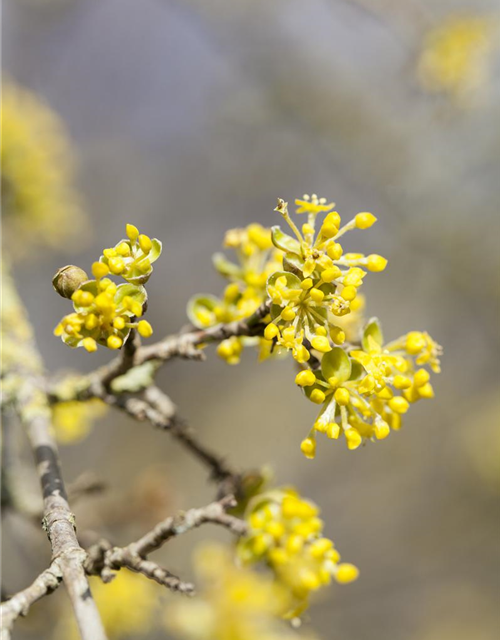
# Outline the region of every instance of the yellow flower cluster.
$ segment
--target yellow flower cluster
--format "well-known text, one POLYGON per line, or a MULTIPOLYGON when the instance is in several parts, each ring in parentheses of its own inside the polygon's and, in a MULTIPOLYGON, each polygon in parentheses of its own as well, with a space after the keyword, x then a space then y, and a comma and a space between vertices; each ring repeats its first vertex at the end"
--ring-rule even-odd
POLYGON ((333 577, 336 581, 343 584, 355 580, 359 574, 357 568, 347 563, 339 563, 340 556, 332 541, 322 535, 324 523, 320 518, 318 506, 304 499, 293 489, 285 488, 266 492, 251 500, 247 508, 245 516, 250 528, 249 533, 239 541, 237 551, 240 558, 244 563, 265 562, 272 568, 278 582, 290 592, 292 597, 292 607, 287 613, 288 617, 295 617, 307 608, 311 593, 330 583, 333 577))
MULTIPOLYGON (((195 296, 188 305, 188 314, 195 327, 204 328, 245 318, 251 315, 267 298, 266 285, 269 276, 281 267, 281 254, 272 247, 271 231, 258 224, 252 224, 244 229, 234 229, 227 232, 225 237, 224 246, 234 250, 238 260, 238 264, 231 263, 222 253, 215 254, 213 259, 214 265, 218 272, 230 282, 225 289, 223 296, 219 298, 206 294, 195 296)), ((264 339, 233 337, 219 343, 217 353, 229 364, 238 364, 244 345, 260 343, 262 358, 267 356, 272 343, 264 339)))
POLYGON ((56 403, 52 407, 53 426, 55 431, 55 435, 58 442, 65 445, 78 443, 88 435, 91 429, 93 421, 106 413, 107 407, 100 399, 92 399, 87 401, 65 401, 56 403))
POLYGON ((418 75, 423 88, 428 91, 446 93, 456 98, 476 89, 485 81, 488 70, 488 57, 495 44, 495 35, 496 29, 491 19, 477 15, 459 15, 448 17, 445 21, 433 28, 426 36, 421 54, 418 63, 418 75))
POLYGON ((36 245, 46 245, 59 248, 66 246, 72 237, 78 237, 80 244, 85 230, 85 219, 72 184, 73 160, 69 142, 63 124, 55 113, 37 97, 9 80, 2 83, 2 123, 1 168, 2 191, 1 198, 5 247, 9 247, 9 253, 14 260, 23 257, 36 245))
POLYGON ((126 228, 128 239, 120 241, 114 249, 106 249, 99 262, 92 263, 93 280, 86 279, 86 274, 77 267, 67 267, 59 271, 54 278, 54 286, 61 295, 72 299, 75 312, 64 317, 54 330, 54 334, 61 337, 66 344, 72 347, 83 347, 90 352, 96 351, 99 343, 111 349, 120 349, 132 328, 136 328, 141 337, 149 338, 153 331, 150 323, 145 320, 135 320, 142 316, 147 298, 146 291, 142 285, 149 277, 152 271, 151 263, 157 259, 161 252, 161 243, 145 235, 141 235, 135 226, 129 224, 126 228), (122 276, 128 283, 117 285, 109 278, 109 274, 122 276), (76 269, 76 277, 72 275, 76 269))
POLYGON ((107 266, 111 274, 121 277, 128 282, 134 284, 145 284, 149 278, 153 270, 152 263, 158 259, 161 253, 162 247, 161 242, 144 234, 140 234, 138 229, 134 225, 126 224, 126 231, 128 238, 119 242, 115 247, 105 249, 99 261, 107 266))
POLYGON ((345 332, 335 319, 350 313, 352 305, 359 308, 356 299, 366 271, 382 271, 387 263, 387 259, 375 254, 366 256, 358 253, 344 253, 339 240, 347 231, 357 228, 366 229, 372 226, 377 219, 369 212, 358 213, 353 220, 342 226, 339 214, 333 210, 334 204, 314 195, 306 196, 301 200, 296 200, 297 214, 307 213, 307 220, 299 230, 289 214, 287 203, 279 199, 277 208, 292 230, 295 237, 285 234, 278 226, 272 227, 272 241, 283 254, 283 271, 275 272, 267 281, 267 291, 272 303, 271 310, 272 321, 267 326, 264 333, 265 338, 276 341, 277 345, 291 351, 296 361, 302 364, 309 360, 311 349, 322 354, 330 352, 334 345, 344 344, 346 337, 345 332), (327 214, 316 233, 316 218, 321 212, 327 214))
POLYGON ((168 629, 183 638, 197 640, 297 640, 298 636, 280 618, 290 605, 286 592, 279 584, 265 576, 235 565, 231 552, 219 545, 211 544, 203 547, 197 552, 195 558, 197 574, 204 587, 199 597, 189 601, 177 601, 168 606, 165 617, 165 623, 168 629))
MULTIPOLYGON (((132 637, 144 637, 154 625, 154 620, 159 608, 159 598, 161 591, 158 585, 137 574, 122 568, 110 583, 106 584, 97 578, 90 578, 91 589, 100 613, 107 636, 111 640, 119 640, 132 637)), ((76 640, 80 637, 72 614, 69 612, 57 629, 55 636, 58 640, 76 640)))
POLYGON ((368 271, 382 272, 388 261, 378 254, 345 253, 340 241, 346 232, 356 229, 369 229, 377 220, 371 212, 361 212, 344 225, 333 204, 315 194, 296 200, 296 214, 306 216, 300 230, 290 215, 287 202, 279 198, 276 208, 291 229, 292 235, 283 232, 279 226, 273 226, 270 231, 256 225, 228 232, 225 245, 236 250, 240 263, 236 266, 219 253, 214 258, 216 268, 230 281, 221 300, 209 295, 197 296, 190 302, 188 313, 193 323, 200 328, 247 318, 264 302, 270 302, 270 313, 264 319, 265 327, 261 338, 232 337, 220 343, 217 353, 232 365, 239 362, 244 345, 260 343, 262 360, 270 355, 290 352, 300 367, 296 382, 312 402, 322 406, 320 414, 308 436, 300 446, 307 458, 315 457, 317 432, 323 433, 334 440, 345 434, 348 449, 356 449, 368 438, 382 439, 401 427, 401 417, 412 403, 420 399, 434 397, 429 374, 422 366, 439 373, 440 348, 426 332, 413 332, 384 346, 379 321, 370 321, 363 333, 365 299, 359 290, 368 271))
POLYGON ((440 372, 439 357, 442 348, 426 333, 413 331, 399 339, 384 345, 380 324, 373 318, 367 325, 362 340, 362 349, 353 349, 348 352, 338 346, 323 355, 319 369, 314 370, 305 368, 296 375, 295 382, 303 389, 309 401, 323 406, 309 435, 300 445, 305 457, 314 458, 316 450, 316 433, 322 433, 333 440, 344 434, 349 450, 357 449, 365 439, 385 439, 392 429, 397 430, 401 429, 402 415, 407 412, 409 405, 423 398, 432 398, 434 394, 428 370, 420 367, 427 365, 435 372, 440 372))

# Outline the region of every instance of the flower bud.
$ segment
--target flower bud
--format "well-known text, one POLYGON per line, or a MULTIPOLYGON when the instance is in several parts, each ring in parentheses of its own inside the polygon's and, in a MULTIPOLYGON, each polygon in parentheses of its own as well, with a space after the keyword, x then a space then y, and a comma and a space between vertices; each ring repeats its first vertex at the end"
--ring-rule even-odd
POLYGON ((73 265, 68 265, 63 267, 57 271, 52 280, 53 286, 57 293, 63 297, 70 299, 81 284, 89 279, 87 273, 82 269, 73 265))

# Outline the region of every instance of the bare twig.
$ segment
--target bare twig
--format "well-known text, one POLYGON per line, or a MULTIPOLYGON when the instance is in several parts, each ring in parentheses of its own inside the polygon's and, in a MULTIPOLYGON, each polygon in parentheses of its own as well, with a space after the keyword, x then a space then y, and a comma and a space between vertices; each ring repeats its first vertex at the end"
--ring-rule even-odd
POLYGON ((242 520, 226 513, 227 509, 235 506, 236 502, 232 496, 225 497, 202 508, 195 508, 168 518, 158 524, 154 528, 139 539, 124 547, 113 547, 107 540, 102 540, 89 549, 87 561, 85 567, 89 574, 100 575, 104 581, 109 581, 113 576, 112 571, 124 567, 140 573, 172 590, 191 595, 194 591, 193 585, 182 581, 171 573, 154 562, 147 559, 148 555, 158 549, 170 539, 207 523, 213 523, 224 527, 239 537, 247 532, 247 524, 242 520))
POLYGON ((53 592, 59 585, 63 577, 60 561, 57 559, 52 562, 51 566, 40 574, 30 586, 19 592, 10 599, 2 604, 0 608, 0 617, 1 623, 0 640, 10 640, 12 628, 15 622, 19 616, 25 616, 28 612, 30 606, 43 597, 53 592))
POLYGON ((199 460, 210 469, 212 479, 220 484, 219 497, 233 493, 237 493, 240 483, 240 474, 228 466, 224 459, 199 442, 193 429, 189 427, 185 421, 177 416, 175 407, 169 397, 156 386, 152 386, 147 389, 138 397, 116 396, 112 394, 103 393, 100 397, 104 402, 125 412, 132 417, 139 421, 148 421, 157 428, 168 431, 175 438, 199 460))

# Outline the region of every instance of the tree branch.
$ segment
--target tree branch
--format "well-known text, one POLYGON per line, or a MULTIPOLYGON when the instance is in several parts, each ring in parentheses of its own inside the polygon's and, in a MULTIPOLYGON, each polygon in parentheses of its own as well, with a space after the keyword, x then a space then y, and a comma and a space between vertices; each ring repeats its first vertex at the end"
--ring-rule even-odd
MULTIPOLYGON (((74 517, 69 506, 62 476, 57 445, 51 431, 51 411, 46 393, 41 361, 32 336, 31 328, 27 320, 26 313, 10 279, 3 277, 3 304, 2 311, 3 329, 8 346, 4 359, 6 370, 6 383, 13 393, 14 406, 26 430, 33 453, 42 490, 44 509, 43 527, 47 533, 52 549, 52 560, 56 563, 69 594, 82 640, 107 640, 96 605, 91 594, 88 581, 83 566, 87 554, 81 547, 76 536, 74 517)), ((43 574, 42 587, 49 579, 48 574, 43 574)), ((5 604, 8 610, 16 605, 5 604)), ((35 581, 39 593, 39 583, 35 581)), ((14 595, 14 603, 19 602, 14 595)))
POLYGON ((191 509, 178 515, 169 517, 158 524, 150 531, 136 541, 124 547, 114 547, 106 540, 101 541, 89 549, 87 561, 85 565, 86 570, 89 574, 98 575, 106 582, 113 578, 112 571, 125 567, 134 571, 138 572, 172 590, 191 595, 195 591, 192 584, 183 582, 177 577, 154 562, 147 560, 147 556, 158 549, 170 539, 207 523, 213 523, 224 527, 239 537, 247 532, 247 526, 244 521, 226 513, 227 509, 236 506, 236 502, 233 496, 225 497, 204 507, 191 509))
POLYGON ((109 405, 118 408, 139 421, 149 421, 154 427, 167 431, 175 438, 199 460, 210 469, 211 479, 220 484, 219 491, 219 497, 230 494, 238 493, 241 479, 241 475, 230 467, 221 456, 216 454, 199 442, 194 432, 185 421, 177 416, 175 407, 170 398, 157 387, 153 386, 144 390, 140 397, 130 397, 122 395, 117 396, 104 392, 99 397, 109 405))
POLYGON ((10 640, 13 626, 18 617, 27 615, 29 608, 37 601, 57 589, 63 577, 62 571, 60 565, 59 560, 54 560, 50 567, 41 573, 30 586, 19 592, 0 606, 0 617, 1 621, 0 640, 10 640))
POLYGON ((204 353, 198 348, 203 344, 218 342, 234 336, 253 336, 261 334, 264 327, 262 320, 269 313, 270 303, 269 301, 260 306, 251 316, 245 319, 204 329, 195 329, 185 332, 180 332, 150 345, 144 346, 137 346, 137 337, 131 335, 125 344, 120 355, 105 366, 88 375, 82 377, 76 381, 70 393, 65 385, 64 393, 59 390, 57 383, 49 389, 49 396, 52 402, 75 400, 87 400, 94 397, 101 397, 106 392, 110 392, 112 382, 135 367, 148 362, 154 361, 159 366, 175 357, 198 360, 204 359, 204 353))

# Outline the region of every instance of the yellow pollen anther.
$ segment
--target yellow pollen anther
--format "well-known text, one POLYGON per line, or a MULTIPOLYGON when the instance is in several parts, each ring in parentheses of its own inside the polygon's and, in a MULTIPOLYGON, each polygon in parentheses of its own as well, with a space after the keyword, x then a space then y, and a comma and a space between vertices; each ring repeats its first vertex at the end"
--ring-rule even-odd
POLYGON ((295 378, 295 383, 301 387, 312 386, 316 381, 316 377, 311 370, 303 370, 298 373, 295 378))
POLYGON ((125 319, 122 317, 116 317, 113 322, 113 327, 119 330, 120 330, 124 329, 125 325, 125 319))
POLYGON ((115 335, 112 335, 107 338, 107 344, 108 348, 115 350, 120 348, 121 347, 123 342, 121 338, 115 335))
POLYGON ((340 295, 347 301, 351 301, 355 299, 357 294, 357 290, 355 286, 350 285, 344 287, 340 295))
POLYGON ((343 253, 343 250, 342 246, 338 243, 332 242, 327 248, 327 255, 333 260, 339 260, 343 253))
POLYGON ((314 302, 318 303, 322 302, 323 299, 325 294, 321 290, 314 287, 310 289, 309 293, 311 297, 314 302))
POLYGON ((131 224, 127 224, 126 227, 126 233, 128 237, 131 241, 134 244, 139 236, 139 230, 135 226, 131 224))
POLYGON ((367 229, 371 227, 375 223, 377 219, 373 214, 367 212, 358 213, 355 217, 355 224, 358 229, 367 229))
POLYGON ((139 245, 144 254, 148 254, 150 251, 152 247, 152 242, 148 235, 140 234, 138 238, 139 245))
POLYGON ((324 282, 329 283, 333 281, 342 275, 342 271, 338 267, 334 265, 335 266, 325 269, 321 274, 321 276, 324 282))
POLYGON ((319 389, 313 389, 310 395, 310 399, 313 403, 318 404, 322 404, 325 400, 325 396, 324 392, 319 389))
POLYGON ((327 337, 323 336, 315 336, 311 341, 312 347, 318 351, 325 353, 329 352, 332 348, 327 337))
POLYGON ((334 396, 334 398, 337 403, 341 406, 346 406, 349 404, 350 400, 350 395, 348 390, 344 388, 339 388, 335 391, 334 396))
POLYGON ((383 271, 386 267, 388 261, 383 257, 376 254, 372 254, 367 257, 367 267, 369 271, 375 272, 379 272, 383 271))
POLYGON ((110 258, 108 262, 109 270, 115 275, 120 275, 125 269, 125 264, 122 258, 120 257, 113 257, 115 258, 110 258))
POLYGON ((395 412, 399 414, 403 414, 407 412, 409 405, 408 401, 404 398, 400 396, 396 396, 389 400, 388 404, 391 409, 395 412))
POLYGON ((116 248, 116 253, 121 256, 123 257, 127 257, 131 254, 131 250, 129 244, 126 242, 121 242, 116 248))
POLYGON ((104 277, 109 274, 109 269, 107 265, 101 262, 94 262, 92 265, 92 273, 97 280, 104 277))
POLYGON ((144 320, 140 320, 138 324, 137 329, 138 333, 144 338, 148 338, 153 334, 153 330, 151 325, 148 321, 144 320))
POLYGON ((286 322, 294 320, 296 316, 296 312, 291 308, 287 307, 282 311, 281 316, 286 322))
POLYGON ((264 331, 264 337, 268 340, 272 340, 280 334, 279 329, 276 324, 272 323, 269 323, 266 327, 264 331))
POLYGON ((92 338, 88 337, 83 340, 83 347, 89 352, 93 352, 97 350, 97 345, 96 341, 92 338))
POLYGON ((316 450, 316 443, 314 439, 308 437, 302 441, 300 447, 302 452, 306 457, 310 459, 314 459, 316 450))
POLYGON ((353 565, 349 563, 343 563, 337 566, 337 571, 335 577, 337 581, 341 584, 346 584, 351 582, 357 579, 359 575, 359 570, 353 565))
POLYGON ((300 287, 304 290, 310 289, 313 285, 313 281, 311 278, 307 278, 302 281, 300 287))

